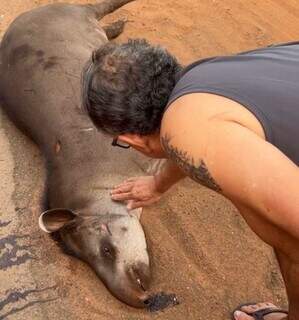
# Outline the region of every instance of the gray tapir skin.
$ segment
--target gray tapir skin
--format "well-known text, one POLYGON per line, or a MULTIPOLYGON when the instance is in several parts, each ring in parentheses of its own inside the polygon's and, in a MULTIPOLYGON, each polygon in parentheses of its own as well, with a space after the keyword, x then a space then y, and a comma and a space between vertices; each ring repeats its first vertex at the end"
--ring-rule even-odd
MULTIPOLYGON (((137 217, 133 214, 129 214, 123 204, 112 202, 108 193, 112 186, 130 176, 141 174, 135 153, 111 146, 111 139, 97 132, 81 105, 81 81, 82 71, 93 51, 108 41, 106 34, 97 22, 100 18, 132 0, 107 0, 95 5, 83 5, 55 4, 37 8, 20 16, 12 23, 2 39, 0 50, 0 94, 1 104, 13 122, 38 144, 46 158, 48 167, 47 196, 49 210, 41 215, 40 222, 43 229, 48 232, 58 231, 66 248, 79 258, 87 262, 95 271, 114 296, 131 306, 144 307, 148 296, 147 290, 150 282, 150 266, 145 235, 137 217)), ((114 36, 121 32, 121 29, 114 31, 114 36)))

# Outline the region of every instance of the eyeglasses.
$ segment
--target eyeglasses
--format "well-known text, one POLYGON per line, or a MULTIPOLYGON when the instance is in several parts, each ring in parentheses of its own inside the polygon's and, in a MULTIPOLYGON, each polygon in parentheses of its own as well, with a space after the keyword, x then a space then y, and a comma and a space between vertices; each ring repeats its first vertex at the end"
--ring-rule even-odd
POLYGON ((115 146, 126 149, 130 148, 130 145, 126 143, 122 142, 118 142, 118 138, 114 138, 111 145, 114 146, 115 146))

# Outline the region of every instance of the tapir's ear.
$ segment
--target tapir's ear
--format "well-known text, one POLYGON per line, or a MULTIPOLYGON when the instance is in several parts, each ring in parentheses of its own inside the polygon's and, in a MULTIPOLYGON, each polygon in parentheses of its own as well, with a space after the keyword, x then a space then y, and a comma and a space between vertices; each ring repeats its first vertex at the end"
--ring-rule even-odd
POLYGON ((48 233, 51 233, 57 231, 61 228, 67 223, 73 220, 76 216, 71 210, 62 208, 54 208, 56 209, 51 209, 44 212, 40 215, 39 220, 39 228, 48 233))

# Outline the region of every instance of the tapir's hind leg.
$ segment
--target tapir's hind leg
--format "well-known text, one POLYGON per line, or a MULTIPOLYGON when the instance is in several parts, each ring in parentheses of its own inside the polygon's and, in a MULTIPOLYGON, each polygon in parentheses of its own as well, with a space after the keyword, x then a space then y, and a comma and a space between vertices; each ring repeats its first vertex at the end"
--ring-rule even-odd
POLYGON ((119 20, 103 27, 104 30, 109 40, 113 39, 117 37, 123 32, 126 21, 122 20, 119 20))
POLYGON ((99 20, 103 18, 106 15, 113 12, 124 5, 135 0, 103 0, 103 1, 97 4, 91 5, 90 3, 88 6, 93 8, 96 12, 97 18, 99 20))

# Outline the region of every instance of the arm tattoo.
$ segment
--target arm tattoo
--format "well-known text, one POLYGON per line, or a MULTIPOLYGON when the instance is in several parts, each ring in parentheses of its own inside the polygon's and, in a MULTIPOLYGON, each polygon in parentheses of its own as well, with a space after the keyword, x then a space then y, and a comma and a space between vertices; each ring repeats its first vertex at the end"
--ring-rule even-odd
POLYGON ((207 167, 204 161, 200 159, 200 163, 197 167, 194 162, 195 162, 193 158, 188 155, 187 152, 178 149, 170 144, 171 137, 166 133, 161 139, 163 147, 166 152, 173 161, 192 179, 197 182, 215 191, 220 192, 222 191, 220 187, 213 178, 209 172, 207 167))

